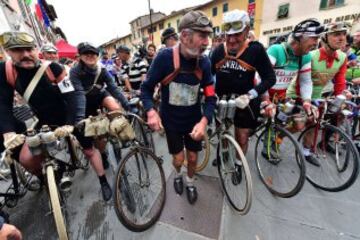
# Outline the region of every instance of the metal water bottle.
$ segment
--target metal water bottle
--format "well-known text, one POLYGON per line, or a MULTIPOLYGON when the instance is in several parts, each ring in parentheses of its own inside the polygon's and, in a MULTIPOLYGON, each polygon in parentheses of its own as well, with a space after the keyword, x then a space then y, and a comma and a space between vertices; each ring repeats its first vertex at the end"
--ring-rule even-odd
POLYGON ((221 100, 219 101, 218 106, 218 117, 221 121, 222 120, 226 118, 227 105, 226 96, 223 96, 221 100))
POLYGON ((39 155, 42 153, 41 144, 41 140, 39 136, 38 136, 34 130, 28 130, 27 133, 26 139, 25 141, 27 145, 28 145, 30 150, 33 156, 34 155, 39 155))
POLYGON ((231 95, 231 97, 228 101, 227 108, 227 112, 226 117, 229 119, 233 119, 235 115, 236 108, 235 97, 234 95, 231 95))
POLYGON ((41 137, 42 141, 46 146, 48 151, 50 152, 54 150, 56 150, 57 146, 57 139, 55 135, 47 125, 44 125, 41 129, 41 137))
POLYGON ((289 101, 285 103, 284 108, 284 113, 289 114, 291 114, 292 113, 295 106, 291 101, 289 101))
POLYGON ((336 113, 340 110, 343 103, 345 102, 346 98, 344 95, 339 95, 335 97, 335 99, 330 102, 328 106, 328 111, 331 113, 336 113))

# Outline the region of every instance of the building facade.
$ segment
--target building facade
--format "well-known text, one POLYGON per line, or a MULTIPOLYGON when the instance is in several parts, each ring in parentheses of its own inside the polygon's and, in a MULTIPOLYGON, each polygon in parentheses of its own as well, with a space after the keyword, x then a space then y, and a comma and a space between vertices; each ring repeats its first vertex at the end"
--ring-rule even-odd
POLYGON ((125 45, 130 48, 133 48, 132 38, 132 34, 129 34, 122 37, 116 38, 110 41, 105 43, 98 47, 103 51, 106 51, 110 56, 116 53, 116 49, 121 45, 125 45))
POLYGON ((272 0, 270 1, 266 0, 263 4, 261 23, 259 39, 265 46, 269 46, 279 35, 290 33, 296 24, 308 18, 317 18, 323 24, 327 24, 333 22, 345 21, 351 24, 354 21, 360 18, 360 0, 279 0, 272 0))
MULTIPOLYGON (((149 28, 151 22, 156 22, 166 16, 164 13, 158 12, 153 12, 153 10, 151 10, 151 21, 150 20, 150 14, 145 15, 138 17, 130 22, 131 29, 132 39, 133 44, 141 44, 144 42, 148 41, 150 39, 148 39, 150 35, 148 32, 148 26, 149 28)), ((155 32, 158 30, 154 25, 152 31, 155 32)))
MULTIPOLYGON (((263 0, 213 0, 204 4, 187 8, 177 11, 172 12, 170 15, 164 17, 158 21, 153 23, 155 27, 154 29, 152 42, 158 46, 161 44, 161 34, 164 29, 168 27, 173 27, 177 32, 180 20, 183 15, 192 10, 201 10, 209 17, 213 24, 213 28, 214 32, 220 32, 223 18, 223 14, 227 12, 232 10, 237 9, 243 10, 248 12, 251 19, 251 27, 254 31, 256 36, 258 36, 260 32, 261 19, 262 17, 263 0)), ((146 30, 149 29, 149 25, 146 25, 141 32, 144 32, 146 37, 149 38, 150 32, 146 30)))

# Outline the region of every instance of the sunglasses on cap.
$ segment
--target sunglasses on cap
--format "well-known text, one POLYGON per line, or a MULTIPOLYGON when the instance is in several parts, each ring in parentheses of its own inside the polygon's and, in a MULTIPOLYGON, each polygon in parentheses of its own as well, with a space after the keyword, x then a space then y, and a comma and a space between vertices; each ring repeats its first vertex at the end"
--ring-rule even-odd
POLYGON ((32 36, 24 32, 6 32, 1 35, 0 36, 0 45, 5 45, 5 46, 11 42, 13 42, 19 44, 33 44, 35 40, 32 36))
POLYGON ((221 26, 222 31, 228 32, 229 31, 232 29, 236 31, 242 29, 244 27, 244 23, 241 21, 237 21, 233 22, 225 23, 221 26))

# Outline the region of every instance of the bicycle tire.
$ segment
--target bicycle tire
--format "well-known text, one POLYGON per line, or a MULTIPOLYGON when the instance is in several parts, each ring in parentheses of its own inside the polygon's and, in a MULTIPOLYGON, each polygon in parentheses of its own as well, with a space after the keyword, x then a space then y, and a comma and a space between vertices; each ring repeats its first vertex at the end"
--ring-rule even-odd
POLYGON ((29 178, 26 176, 26 172, 27 172, 18 162, 14 161, 14 163, 17 175, 20 182, 24 187, 30 191, 38 191, 42 188, 41 187, 39 184, 38 186, 30 184, 31 178, 29 178))
MULTIPOLYGON (((323 161, 319 163, 327 163, 325 164, 321 164, 321 167, 314 171, 310 167, 310 163, 307 167, 306 179, 315 187, 325 191, 336 192, 344 190, 350 187, 355 181, 358 175, 359 155, 358 151, 354 143, 350 138, 344 131, 337 127, 329 124, 325 124, 320 127, 320 130, 325 131, 337 132, 345 142, 342 146, 346 146, 346 150, 344 164, 344 171, 338 171, 338 175, 340 178, 340 174, 345 174, 346 169, 350 166, 353 166, 348 177, 344 181, 344 182, 339 185, 335 186, 324 186, 325 184, 320 183, 316 180, 315 180, 313 176, 321 176, 321 180, 325 179, 325 175, 320 175, 323 171, 321 170, 327 167, 331 168, 330 161, 323 161), (316 172, 313 175, 312 172, 316 172)), ((305 129, 300 135, 298 140, 300 143, 305 133, 313 129, 317 126, 312 126, 305 129)), ((335 175, 331 176, 331 172, 330 174, 325 174, 332 178, 331 182, 334 182, 335 175)), ((318 145, 318 143, 315 144, 318 145)))
POLYGON ((46 168, 46 174, 49 193, 50 201, 55 222, 58 235, 60 240, 68 240, 68 236, 65 223, 63 214, 61 208, 58 188, 55 179, 54 169, 53 166, 49 165, 46 168))
MULTIPOLYGON (((202 157, 199 162, 199 157, 198 159, 197 164, 195 170, 195 172, 200 172, 207 166, 210 156, 210 145, 209 138, 206 132, 205 133, 202 143, 202 148, 203 150, 201 151, 203 154, 203 157, 202 157)), ((183 165, 186 167, 187 167, 187 161, 185 158, 183 165)), ((202 154, 198 154, 198 157, 199 155, 201 156, 202 154)))
MULTIPOLYGON (((153 226, 159 218, 164 207, 166 194, 166 188, 165 175, 159 158, 155 156, 155 154, 148 149, 140 146, 136 146, 136 147, 130 150, 123 159, 121 163, 118 167, 115 178, 114 189, 114 206, 116 214, 121 223, 128 229, 135 232, 141 232, 146 230, 153 226), (158 203, 159 207, 155 210, 153 204, 149 212, 155 211, 154 216, 150 217, 150 219, 142 223, 140 221, 136 221, 130 218, 127 213, 128 209, 122 202, 123 199, 125 201, 128 196, 123 196, 124 190, 120 185, 125 182, 123 180, 126 175, 126 182, 128 182, 129 186, 131 185, 138 187, 138 189, 132 192, 132 195, 141 193, 142 188, 150 186, 140 186, 144 184, 139 184, 135 182, 130 182, 129 177, 133 177, 136 179, 138 174, 133 174, 128 170, 133 168, 129 167, 129 165, 133 161, 137 159, 137 156, 146 156, 146 163, 145 170, 148 172, 144 175, 149 175, 148 165, 153 163, 153 167, 157 169, 159 174, 160 182, 159 186, 161 187, 159 194, 155 198, 154 202, 158 203)), ((133 196, 132 197, 136 202, 136 213, 140 212, 139 207, 140 198, 133 196)), ((136 167, 138 163, 134 166, 139 170, 139 167, 136 167)), ((133 213, 129 215, 134 215, 133 213)))
POLYGON ((132 121, 131 122, 131 126, 133 127, 135 134, 135 139, 143 146, 149 148, 155 155, 156 153, 156 151, 154 142, 152 134, 152 131, 149 129, 145 129, 144 125, 143 125, 137 117, 133 117, 132 121))
MULTIPOLYGON (((217 149, 217 164, 219 176, 222 188, 229 203, 232 208, 241 215, 244 215, 248 213, 251 207, 252 203, 252 198, 253 190, 250 170, 249 166, 245 157, 239 145, 233 137, 232 135, 225 133, 220 138, 219 143, 217 149), (237 152, 240 158, 239 160, 242 162, 242 168, 244 171, 245 177, 243 177, 246 182, 245 189, 246 187, 246 192, 245 203, 241 206, 237 206, 234 199, 230 195, 230 189, 227 189, 226 182, 222 174, 223 170, 222 167, 225 167, 225 164, 229 163, 231 166, 231 162, 228 158, 227 163, 220 159, 220 153, 222 150, 221 145, 224 140, 228 140, 227 144, 232 144, 237 152)), ((233 162, 231 167, 229 168, 233 168, 234 164, 233 162)), ((243 193, 237 193, 240 195, 243 193)), ((238 186, 242 185, 240 183, 238 186)), ((231 171, 234 172, 234 170, 231 171)), ((228 148, 229 150, 229 145, 228 148)))
POLYGON ((262 182, 271 193, 282 198, 288 198, 294 196, 299 193, 303 186, 306 178, 306 175, 304 159, 302 148, 298 143, 296 139, 289 131, 282 127, 277 125, 270 125, 270 127, 265 127, 258 137, 255 147, 255 159, 258 173, 262 182), (262 152, 267 145, 269 148, 274 146, 275 143, 276 153, 278 157, 281 153, 280 159, 271 160, 272 157, 270 153, 267 157, 262 156, 262 152), (282 144, 277 144, 275 140, 269 140, 266 146, 264 142, 267 134, 272 138, 272 132, 275 132, 275 138, 279 133, 282 139, 282 144), (287 157, 282 157, 283 153, 285 153, 288 148, 293 155, 295 152, 295 158, 291 155, 287 157), (284 151, 280 151, 279 146, 285 148, 284 151), (266 172, 265 168, 270 169, 270 173, 266 172), (285 191, 284 185, 290 186, 285 191), (287 147, 289 143, 293 146, 291 148, 287 147), (285 174, 285 171, 289 171, 289 174, 285 174), (295 172, 299 167, 298 174, 295 172), (297 179, 293 180, 295 174, 297 179), (273 184, 277 182, 279 186, 273 184), (291 161, 297 161, 292 164, 291 161), (262 141, 264 145, 260 145, 262 141), (286 147, 283 145, 286 144, 286 147), (284 166, 286 167, 279 167, 284 166))

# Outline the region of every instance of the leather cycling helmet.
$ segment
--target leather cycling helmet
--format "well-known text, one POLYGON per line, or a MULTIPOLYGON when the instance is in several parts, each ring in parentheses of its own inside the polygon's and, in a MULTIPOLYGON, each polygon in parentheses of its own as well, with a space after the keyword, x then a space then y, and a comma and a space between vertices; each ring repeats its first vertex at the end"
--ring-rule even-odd
POLYGON ((303 36, 314 37, 318 37, 324 31, 324 27, 322 26, 318 20, 314 19, 307 19, 297 24, 294 28, 292 32, 294 39, 298 40, 303 36))

